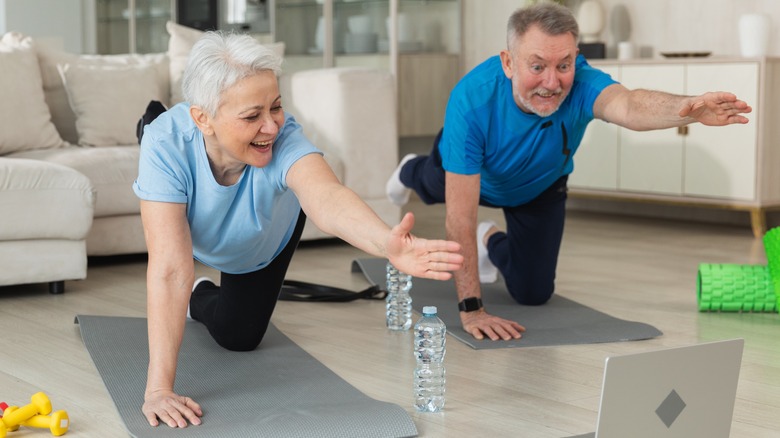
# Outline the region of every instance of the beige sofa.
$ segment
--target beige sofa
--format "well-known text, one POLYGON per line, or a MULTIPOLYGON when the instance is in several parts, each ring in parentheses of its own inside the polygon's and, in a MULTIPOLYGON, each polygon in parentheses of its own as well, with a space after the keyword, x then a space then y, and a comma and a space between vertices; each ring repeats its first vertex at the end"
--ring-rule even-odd
MULTIPOLYGON (((136 122, 152 98, 168 105, 180 101, 179 82, 187 54, 200 32, 169 23, 170 45, 168 53, 141 55, 75 55, 37 45, 33 39, 13 32, 2 36, 0 45, 0 192, 0 285, 49 282, 52 292, 62 292, 63 280, 86 278, 87 256, 142 253, 146 251, 137 198, 130 187, 137 174, 139 148, 135 136, 136 122)), ((326 159, 341 180, 366 201, 387 223, 394 224, 400 219, 400 210, 385 198, 384 183, 397 164, 397 130, 394 82, 390 73, 374 69, 346 68, 314 70, 281 76, 280 88, 286 111, 295 116, 310 139, 326 153, 326 159)), ((309 223, 304 232, 304 240, 330 237, 309 223)))

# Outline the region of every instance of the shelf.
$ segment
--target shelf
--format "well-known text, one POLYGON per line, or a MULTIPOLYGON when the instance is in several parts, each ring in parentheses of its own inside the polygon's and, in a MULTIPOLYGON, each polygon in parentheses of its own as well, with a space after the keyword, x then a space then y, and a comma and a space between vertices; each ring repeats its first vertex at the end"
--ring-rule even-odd
POLYGON ((276 7, 278 9, 298 8, 307 7, 320 7, 324 6, 320 3, 315 1, 299 0, 301 1, 289 1, 285 2, 280 0, 277 0, 276 7))
MULTIPOLYGON (((324 2, 308 0, 297 0, 283 1, 277 0, 276 7, 280 9, 290 8, 311 7, 323 6, 324 2)), ((390 0, 334 0, 334 6, 337 7, 353 6, 372 5, 388 5, 390 0)), ((414 5, 430 3, 454 3, 459 0, 399 0, 399 5, 414 5)))
MULTIPOLYGON (((136 23, 158 21, 168 21, 173 20, 169 14, 164 16, 139 16, 135 18, 136 23)), ((130 18, 119 17, 102 17, 97 19, 97 23, 128 23, 130 18)))
POLYGON ((434 135, 439 131, 448 95, 459 77, 461 42, 462 0, 276 0, 273 39, 286 43, 285 71, 289 73, 308 69, 356 66, 385 70, 394 75, 404 117, 399 120, 399 132, 403 135, 434 135))

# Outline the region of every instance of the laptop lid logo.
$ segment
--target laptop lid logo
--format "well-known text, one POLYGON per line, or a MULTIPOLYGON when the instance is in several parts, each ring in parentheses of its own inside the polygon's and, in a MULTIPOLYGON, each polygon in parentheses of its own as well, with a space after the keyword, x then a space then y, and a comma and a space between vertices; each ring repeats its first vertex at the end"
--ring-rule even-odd
POLYGON ((685 408, 686 404, 675 390, 672 390, 662 403, 658 407, 655 412, 664 424, 668 427, 669 429, 685 408))

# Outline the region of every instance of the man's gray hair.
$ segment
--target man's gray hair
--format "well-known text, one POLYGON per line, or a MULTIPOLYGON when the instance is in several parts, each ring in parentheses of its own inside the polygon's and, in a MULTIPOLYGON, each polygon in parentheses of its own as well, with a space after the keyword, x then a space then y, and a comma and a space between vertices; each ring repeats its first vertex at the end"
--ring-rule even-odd
POLYGON ((271 71, 278 77, 281 73, 281 58, 249 35, 211 31, 206 33, 193 45, 182 79, 182 95, 188 103, 201 107, 210 117, 215 115, 221 103, 220 99, 223 92, 242 79, 264 71, 271 71))
POLYGON ((507 48, 511 51, 517 39, 523 36, 532 26, 537 25, 546 34, 555 36, 567 33, 571 33, 577 42, 579 35, 579 30, 577 22, 571 10, 564 6, 550 2, 541 2, 530 6, 518 9, 510 16, 507 26, 507 48))

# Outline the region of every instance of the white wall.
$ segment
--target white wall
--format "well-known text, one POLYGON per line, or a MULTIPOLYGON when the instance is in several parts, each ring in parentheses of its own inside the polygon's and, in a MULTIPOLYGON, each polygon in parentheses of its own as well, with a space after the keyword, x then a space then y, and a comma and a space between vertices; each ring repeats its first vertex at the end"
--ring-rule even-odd
POLYGON ((85 39, 85 26, 82 5, 82 0, 0 0, 0 34, 10 31, 17 31, 35 37, 36 42, 64 49, 71 52, 80 53, 87 49, 85 39))
MULTIPOLYGON (((770 15, 773 27, 769 52, 773 56, 780 56, 780 0, 600 0, 607 14, 616 6, 622 4, 628 9, 631 21, 632 31, 631 41, 638 46, 650 46, 656 55, 663 51, 711 51, 715 55, 739 55, 739 37, 737 31, 737 22, 740 15, 752 12, 763 12, 770 15)), ((464 14, 464 65, 466 72, 488 57, 497 53, 505 47, 505 23, 512 12, 525 4, 525 0, 463 0, 464 14)), ((614 44, 608 30, 609 15, 607 15, 607 27, 601 38, 610 45, 614 44)), ((581 0, 569 0, 568 3, 575 11, 581 0)))
POLYGON ((463 0, 463 63, 465 73, 489 57, 497 54, 506 47, 506 25, 508 18, 514 10, 524 5, 524 0, 463 0))

